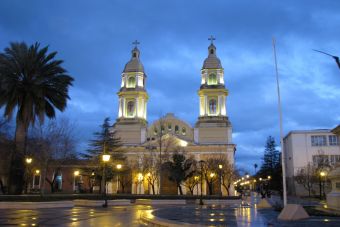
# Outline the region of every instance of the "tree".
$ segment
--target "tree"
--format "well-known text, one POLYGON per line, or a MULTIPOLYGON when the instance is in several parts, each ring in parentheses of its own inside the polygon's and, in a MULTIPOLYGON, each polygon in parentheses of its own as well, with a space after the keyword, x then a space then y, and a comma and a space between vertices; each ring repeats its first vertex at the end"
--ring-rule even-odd
POLYGON ((46 125, 37 124, 29 130, 27 144, 27 154, 33 158, 35 166, 42 168, 42 184, 41 193, 44 193, 45 180, 50 186, 51 193, 55 192, 56 186, 56 179, 61 170, 61 165, 70 160, 74 162, 77 158, 76 147, 75 124, 70 122, 67 118, 62 118, 59 120, 50 120, 46 125), (50 176, 47 175, 48 169, 54 173, 50 176))
POLYGON ((171 151, 175 146, 176 148, 176 143, 175 141, 165 130, 168 124, 167 120, 166 122, 166 117, 161 117, 155 124, 154 122, 153 131, 154 136, 153 134, 154 141, 149 141, 149 145, 148 145, 150 152, 154 152, 158 151, 159 155, 157 163, 154 167, 156 167, 156 171, 159 175, 157 178, 159 185, 159 192, 161 192, 161 175, 163 168, 163 162, 165 162, 169 160, 171 151))
POLYGON ((9 131, 10 125, 8 121, 4 118, 0 118, 0 158, 1 156, 0 163, 0 194, 4 194, 7 193, 6 180, 6 176, 10 175, 9 174, 9 166, 10 158, 9 160, 11 150, 13 149, 13 142, 11 137, 11 133, 9 131))
POLYGON ((282 170, 280 158, 281 158, 280 152, 276 149, 276 145, 275 140, 271 135, 267 139, 265 147, 262 166, 257 174, 257 176, 264 178, 271 177, 269 186, 272 190, 276 190, 282 192, 282 170))
POLYGON ((156 182, 159 181, 159 174, 158 170, 159 170, 156 158, 157 158, 154 152, 150 148, 149 153, 145 154, 145 152, 141 158, 140 166, 139 164, 138 167, 138 168, 141 172, 147 181, 148 183, 148 191, 150 186, 151 186, 153 196, 156 193, 155 188, 156 182))
POLYGON ((318 175, 317 169, 310 163, 308 163, 307 166, 304 167, 298 170, 294 178, 296 182, 304 187, 308 192, 309 198, 313 192, 314 194, 313 185, 317 183, 318 179, 317 175, 318 175))
POLYGON ((103 124, 99 127, 101 127, 101 131, 99 132, 95 132, 94 135, 94 139, 90 140, 89 145, 89 149, 87 149, 87 153, 81 155, 85 158, 96 161, 96 162, 100 161, 100 158, 103 153, 111 154, 115 160, 125 160, 125 158, 123 154, 122 155, 121 140, 116 135, 116 131, 112 130, 112 128, 110 125, 110 120, 107 116, 107 118, 105 118, 103 124))
POLYGON ((205 180, 208 187, 208 194, 211 195, 213 194, 213 184, 218 180, 218 176, 219 170, 218 166, 220 163, 220 159, 215 157, 210 157, 204 161, 204 165, 202 165, 202 169, 201 169, 203 177, 205 180))
POLYGON ((97 178, 101 179, 101 190, 103 193, 105 182, 110 179, 109 176, 113 177, 114 167, 111 165, 107 165, 104 169, 104 164, 101 159, 101 155, 105 154, 109 154, 112 156, 111 159, 117 161, 124 162, 126 158, 125 157, 122 152, 122 148, 121 141, 116 135, 116 131, 114 131, 110 125, 110 119, 105 117, 103 124, 100 126, 102 131, 94 133, 94 139, 90 140, 89 144, 89 148, 85 154, 82 154, 82 157, 92 161, 94 165, 98 165, 98 168, 95 169, 95 174, 97 178), (104 172, 105 168, 105 172, 106 180, 103 176, 104 172))
POLYGON ((48 53, 48 47, 40 48, 40 44, 36 43, 29 47, 23 43, 13 43, 0 54, 0 108, 5 107, 4 112, 4 116, 9 119, 16 110, 15 149, 11 156, 11 169, 8 183, 9 187, 9 192, 13 194, 19 194, 23 192, 24 172, 24 158, 26 154, 26 149, 27 133, 29 126, 35 122, 37 118, 43 123, 45 116, 49 118, 54 118, 56 114, 55 109, 63 111, 66 107, 68 97, 68 88, 72 85, 73 79, 61 65, 63 60, 54 60, 57 52, 48 53))
POLYGON ((200 175, 199 177, 196 169, 195 172, 193 175, 193 176, 187 178, 185 182, 184 180, 184 186, 189 190, 191 195, 193 195, 195 186, 199 184, 200 182, 200 175))
POLYGON ((170 180, 176 183, 177 188, 179 189, 180 195, 183 195, 181 184, 183 182, 194 175, 195 173, 195 167, 196 163, 194 159, 192 158, 186 158, 185 155, 178 152, 175 152, 172 156, 172 161, 169 161, 163 164, 168 171, 169 173, 169 180, 170 180))
POLYGON ((229 162, 227 158, 223 158, 221 163, 222 165, 222 169, 219 170, 221 175, 221 184, 226 191, 227 191, 227 195, 230 196, 230 189, 233 182, 237 179, 238 175, 237 171, 235 170, 233 165, 229 162))

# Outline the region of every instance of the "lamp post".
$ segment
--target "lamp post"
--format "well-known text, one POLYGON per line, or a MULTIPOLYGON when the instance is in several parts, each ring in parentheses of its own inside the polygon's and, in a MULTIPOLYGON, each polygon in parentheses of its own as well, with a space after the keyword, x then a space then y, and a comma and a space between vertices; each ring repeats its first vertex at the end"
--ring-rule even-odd
POLYGON ((201 172, 200 170, 201 178, 201 182, 200 180, 201 185, 200 192, 200 198, 199 205, 204 205, 202 197, 203 197, 202 190, 203 192, 203 167, 204 161, 202 160, 199 161, 200 165, 200 168, 201 172))
POLYGON ((319 175, 319 179, 320 193, 320 199, 324 198, 323 197, 324 192, 325 194, 324 189, 324 181, 323 179, 326 175, 327 174, 323 171, 321 171, 319 175))
POLYGON ((221 164, 218 165, 219 171, 219 180, 220 194, 222 197, 222 171, 223 165, 221 164))
POLYGON ((111 156, 112 155, 107 154, 103 154, 105 155, 102 155, 102 159, 104 163, 103 173, 104 187, 104 204, 102 206, 106 208, 108 206, 107 201, 107 194, 106 190, 107 192, 106 183, 106 163, 110 160, 111 156))
POLYGON ((211 190, 210 192, 212 195, 214 190, 213 189, 213 178, 215 177, 215 173, 210 173, 210 190, 211 190))
POLYGON ((117 171, 118 169, 117 180, 117 193, 118 195, 120 183, 120 179, 118 178, 120 178, 119 171, 121 170, 122 166, 121 164, 117 164, 116 167, 117 171))
POLYGON ((32 162, 32 158, 31 157, 27 157, 25 160, 26 164, 26 180, 25 180, 26 182, 25 187, 26 185, 25 190, 26 195, 28 193, 28 189, 29 183, 28 185, 30 172, 29 169, 29 167, 32 162))

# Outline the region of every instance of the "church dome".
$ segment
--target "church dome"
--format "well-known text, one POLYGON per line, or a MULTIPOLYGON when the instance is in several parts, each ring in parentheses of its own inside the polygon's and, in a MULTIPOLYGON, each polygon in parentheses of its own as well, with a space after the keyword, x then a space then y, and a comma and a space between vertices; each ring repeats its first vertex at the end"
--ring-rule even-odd
POLYGON ((222 67, 220 59, 216 56, 216 48, 212 43, 208 48, 208 57, 204 60, 203 67, 201 68, 206 69, 221 69, 222 67))
POLYGON ((131 59, 125 66, 123 72, 144 72, 144 67, 141 62, 139 58, 140 52, 136 46, 132 51, 132 55, 131 59))

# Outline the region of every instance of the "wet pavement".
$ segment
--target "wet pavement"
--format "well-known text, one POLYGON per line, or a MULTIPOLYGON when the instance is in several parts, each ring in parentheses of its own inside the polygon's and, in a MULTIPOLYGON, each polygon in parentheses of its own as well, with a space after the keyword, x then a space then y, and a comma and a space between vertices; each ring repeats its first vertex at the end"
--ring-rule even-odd
POLYGON ((133 227, 146 226, 140 222, 140 217, 142 213, 149 213, 160 218, 178 222, 190 223, 194 225, 219 226, 254 226, 259 227, 263 226, 294 227, 306 226, 310 227, 317 226, 340 226, 340 217, 311 217, 305 220, 291 222, 277 221, 278 213, 272 209, 256 209, 254 205, 244 202, 240 205, 229 206, 225 205, 206 205, 202 206, 196 205, 180 205, 176 206, 162 205, 156 205, 152 206, 144 205, 139 205, 119 206, 104 208, 99 207, 95 208, 87 207, 61 208, 40 209, 32 210, 0 210, 0 226, 77 226, 85 227, 90 226, 109 227, 124 226, 133 227))
POLYGON ((102 208, 74 207, 75 208, 55 208, 31 210, 0 210, 0 226, 70 226, 74 227, 79 226, 83 227, 92 226, 108 227, 125 226, 137 227, 142 226, 139 222, 140 212, 150 210, 150 206, 139 206, 133 206, 102 208))

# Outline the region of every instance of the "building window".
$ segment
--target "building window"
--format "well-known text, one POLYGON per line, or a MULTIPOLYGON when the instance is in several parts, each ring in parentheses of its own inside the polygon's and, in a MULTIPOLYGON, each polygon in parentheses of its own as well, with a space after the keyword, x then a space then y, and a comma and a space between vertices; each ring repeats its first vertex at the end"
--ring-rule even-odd
POLYGON ((208 85, 216 85, 217 83, 217 78, 216 74, 212 73, 208 76, 208 85))
POLYGON ((161 127, 161 133, 164 134, 165 130, 165 128, 163 124, 161 127))
POLYGON ((340 155, 330 155, 330 164, 333 165, 337 165, 335 164, 340 163, 340 155))
POLYGON ((127 87, 128 88, 135 88, 136 84, 136 80, 134 76, 132 76, 128 78, 127 87))
POLYGON ((157 135, 158 133, 158 132, 157 128, 154 128, 154 135, 157 135))
POLYGON ((335 135, 331 135, 327 138, 329 138, 329 145, 331 146, 335 146, 339 145, 339 137, 335 135))
POLYGON ((179 132, 179 126, 177 124, 175 127, 175 133, 178 134, 179 132))
POLYGON ((324 135, 322 136, 311 136, 311 145, 314 146, 326 146, 327 142, 326 141, 326 136, 324 135))
POLYGON ((135 106, 134 101, 129 101, 127 105, 127 116, 129 117, 133 117, 134 115, 135 110, 135 106))
POLYGON ((172 130, 172 126, 169 122, 168 127, 168 131, 171 131, 172 130))
POLYGON ((216 99, 210 99, 209 102, 209 114, 216 114, 216 105, 217 107, 216 103, 217 105, 216 99))
POLYGON ((329 164, 329 159, 328 155, 313 155, 313 165, 316 167, 325 166, 329 164))
POLYGON ((186 135, 186 128, 183 127, 182 130, 182 135, 186 135))

